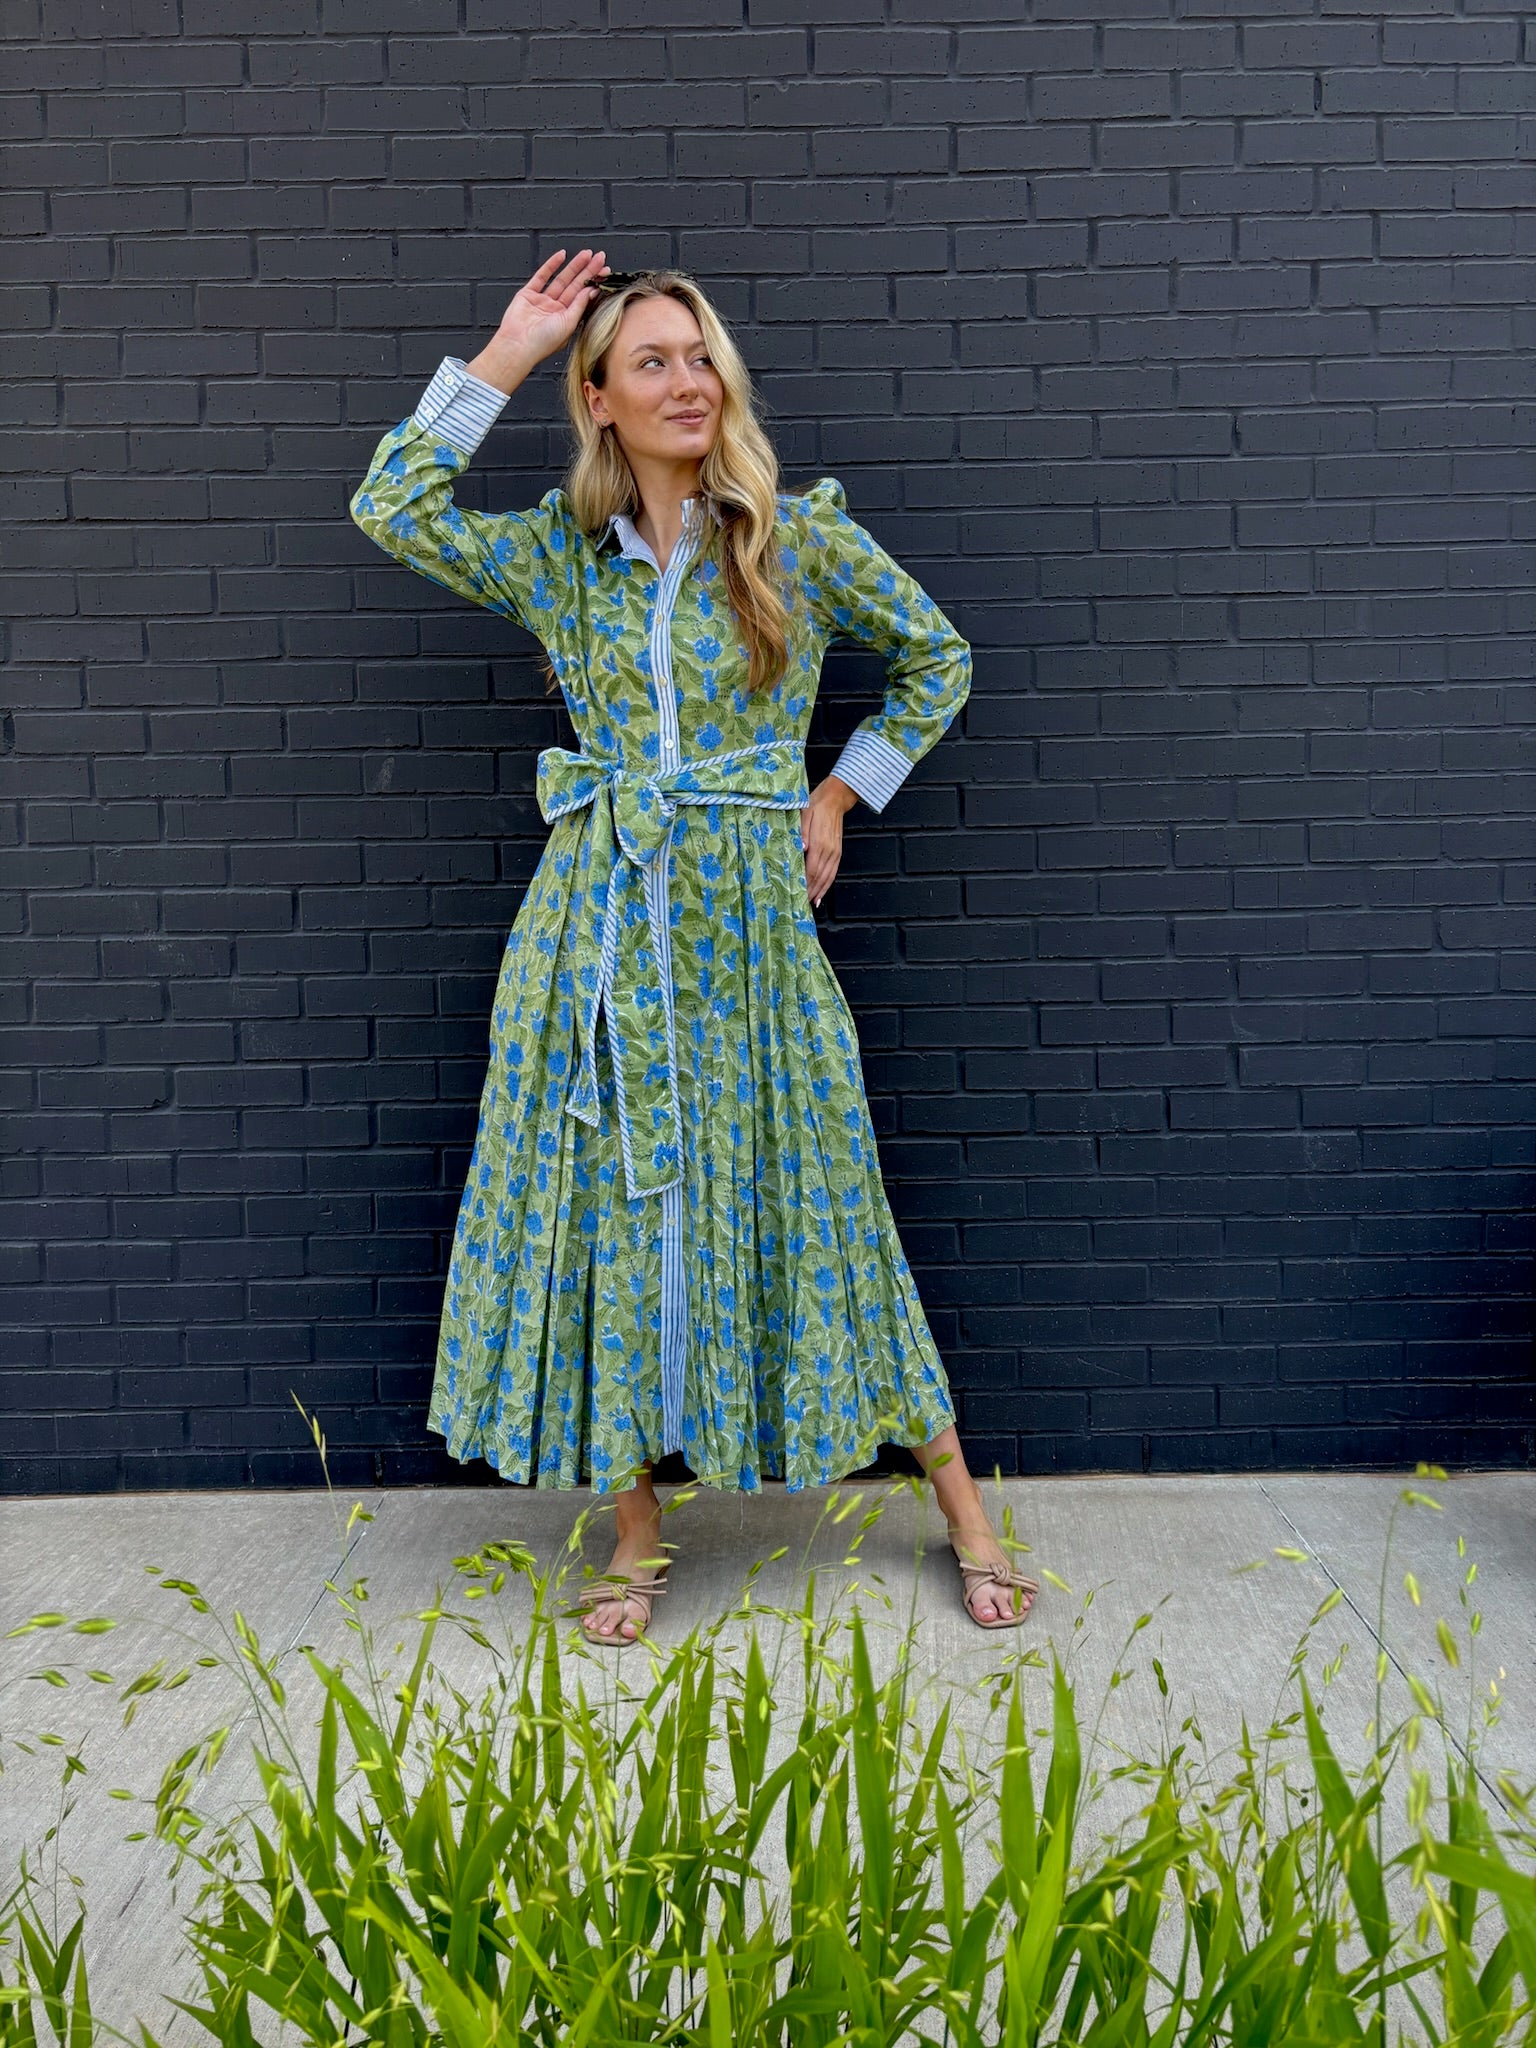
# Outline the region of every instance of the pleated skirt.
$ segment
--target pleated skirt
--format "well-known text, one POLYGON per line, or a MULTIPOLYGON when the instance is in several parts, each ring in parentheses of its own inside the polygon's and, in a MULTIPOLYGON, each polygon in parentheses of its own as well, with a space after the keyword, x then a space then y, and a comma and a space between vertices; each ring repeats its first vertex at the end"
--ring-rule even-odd
POLYGON ((636 1469, 663 1456, 660 1342, 663 1285, 675 1289, 683 1333, 680 1448, 696 1480, 724 1490, 755 1492, 765 1477, 783 1478, 787 1490, 832 1483, 872 1462, 881 1444, 925 1445, 955 1419, 951 1393, 883 1188, 852 1015, 819 940, 807 895, 797 813, 725 805, 680 810, 666 855, 683 1166, 681 1195, 667 1224, 661 1196, 627 1197, 605 1031, 595 1038, 600 1116, 595 1128, 564 1113, 576 1054, 574 993, 565 934, 586 811, 557 821, 507 941, 496 993, 476 1136, 452 1243, 428 1422, 456 1460, 484 1459, 508 1481, 607 1491, 632 1485, 636 1469))

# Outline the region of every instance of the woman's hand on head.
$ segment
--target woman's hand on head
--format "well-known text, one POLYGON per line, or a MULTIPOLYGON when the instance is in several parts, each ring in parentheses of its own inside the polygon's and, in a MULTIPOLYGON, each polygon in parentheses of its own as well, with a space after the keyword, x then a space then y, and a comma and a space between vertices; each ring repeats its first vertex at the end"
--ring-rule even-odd
POLYGON ((835 776, 828 775, 811 793, 809 803, 801 809, 801 840, 805 855, 807 891, 813 905, 818 906, 837 874, 841 859, 844 815, 856 800, 857 793, 835 776))
POLYGON ((608 269, 604 251, 581 250, 567 261, 562 248, 544 262, 514 296, 503 315, 492 347, 512 360, 525 362, 530 368, 567 343, 596 291, 596 283, 608 269))

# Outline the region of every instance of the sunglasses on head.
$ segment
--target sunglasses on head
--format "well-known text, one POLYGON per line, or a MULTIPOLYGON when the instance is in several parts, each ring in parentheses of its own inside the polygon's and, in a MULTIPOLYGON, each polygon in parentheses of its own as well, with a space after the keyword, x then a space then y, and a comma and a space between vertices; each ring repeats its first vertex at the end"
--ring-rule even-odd
POLYGON ((609 271, 605 276, 590 281, 593 289, 598 294, 609 293, 622 290, 633 284, 647 273, 640 271, 609 271))

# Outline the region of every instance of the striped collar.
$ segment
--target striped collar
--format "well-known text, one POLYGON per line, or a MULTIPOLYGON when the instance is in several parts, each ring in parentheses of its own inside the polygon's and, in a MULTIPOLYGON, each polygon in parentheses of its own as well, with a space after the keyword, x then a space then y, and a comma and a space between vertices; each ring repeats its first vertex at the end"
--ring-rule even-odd
MULTIPOLYGON (((619 511, 612 515, 602 537, 603 546, 612 538, 617 537, 621 555, 626 558, 636 558, 649 562, 660 570, 649 546, 642 538, 629 514, 619 511)), ((682 501, 685 536, 694 525, 694 510, 700 501, 698 497, 692 496, 682 501)), ((706 495, 702 501, 708 505, 717 525, 723 523, 723 515, 716 500, 706 495)))

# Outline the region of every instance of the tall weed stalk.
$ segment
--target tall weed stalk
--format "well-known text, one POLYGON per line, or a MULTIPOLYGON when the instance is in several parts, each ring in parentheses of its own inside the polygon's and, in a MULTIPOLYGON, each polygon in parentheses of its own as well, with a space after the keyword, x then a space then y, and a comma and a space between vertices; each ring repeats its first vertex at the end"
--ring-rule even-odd
MULTIPOLYGON (((381 1661, 360 1574, 330 1585, 354 1658, 269 1653, 240 1611, 223 1623, 191 1580, 157 1577, 219 1636, 177 1670, 159 1663, 116 1689, 125 1712, 211 1663, 240 1674, 248 1718, 212 1729, 166 1766, 141 1828, 199 1881, 182 1929, 202 1990, 171 2004, 217 2043, 254 2048, 279 2024, 314 2048, 604 2048, 623 2042, 738 2048, 1304 2048, 1536 2044, 1536 1841, 1528 1795, 1506 1778, 1489 1797, 1472 1740, 1453 1735, 1439 1685, 1408 1677, 1411 1710, 1390 1722, 1387 1668, 1378 1667, 1370 1754, 1362 1767, 1339 1761, 1303 1637, 1279 1711, 1216 1772, 1189 1717, 1149 1757, 1121 1756, 1081 1716, 1069 1667, 1051 1658, 1048 1727, 1030 1727, 1025 1675, 1040 1653, 1012 1651, 989 1682, 1003 1735, 984 1747, 962 1731, 953 1690, 928 1715, 914 1629, 900 1631, 889 1675, 877 1677, 864 1608, 817 1610, 814 1573, 796 1609, 758 1604, 750 1576, 736 1616, 625 1653, 593 1697, 561 1584, 591 1510, 549 1573, 520 1542, 493 1543, 455 1560, 458 1598, 423 1611, 403 1679, 381 1661), (238 1725, 250 1739, 260 1798, 216 1817, 200 1803, 238 1725), (482 1655, 474 1690, 462 1690, 433 1649, 447 1627, 482 1655), (1092 1839, 1093 1809, 1112 1784, 1136 1788, 1134 1817, 1092 1839), (525 1583, 527 1619, 496 1634, 486 1617, 514 1580, 525 1583), (1394 1780, 1406 1796, 1390 1831, 1385 1809, 1394 1780)), ((0 1916, 0 2048, 86 2048, 114 2030, 92 2014, 83 1931, 25 1866, 0 1916)), ((1479 1627, 1464 1593, 1464 1627, 1440 1626, 1442 1661, 1459 1669, 1479 1627)), ((1109 1689, 1125 1684, 1147 1614, 1132 1628, 1109 1689)), ((72 1626, 49 1613, 12 1634, 72 1626)), ((853 1532, 852 1560, 883 1501, 853 1532)), ((837 1496, 837 1520, 865 1506, 837 1496)), ((1435 1507, 1419 1486, 1403 1504, 1435 1507)))

